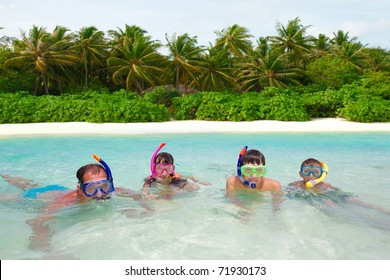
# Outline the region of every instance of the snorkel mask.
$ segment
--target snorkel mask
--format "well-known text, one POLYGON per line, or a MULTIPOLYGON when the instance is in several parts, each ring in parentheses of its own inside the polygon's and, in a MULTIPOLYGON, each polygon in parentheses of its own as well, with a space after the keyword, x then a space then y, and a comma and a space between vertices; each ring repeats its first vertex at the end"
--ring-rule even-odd
POLYGON ((162 174, 163 171, 164 173, 164 169, 167 172, 171 171, 173 172, 169 172, 172 173, 174 172, 174 165, 166 164, 166 166, 163 166, 162 170, 158 170, 158 172, 157 173, 155 161, 157 156, 160 151, 166 144, 165 142, 161 143, 157 149, 156 149, 151 158, 150 164, 150 168, 152 175, 153 178, 157 177, 158 174, 162 174), (172 169, 173 167, 173 170, 172 169))
MULTIPOLYGON (((107 179, 95 182, 91 182, 82 184, 81 187, 83 193, 88 197, 94 197, 98 191, 98 190, 102 193, 106 195, 115 191, 112 174, 110 169, 108 165, 107 165, 105 161, 95 154, 93 154, 93 158, 99 162, 102 165, 105 170, 107 175, 107 179)), ((108 197, 104 199, 108 199, 111 197, 108 197)))
POLYGON ((307 176, 308 176, 311 174, 316 177, 316 173, 319 172, 318 174, 319 178, 306 182, 306 188, 310 188, 321 182, 325 180, 325 178, 328 173, 328 167, 324 162, 320 162, 321 166, 322 166, 321 170, 316 170, 315 166, 307 166, 308 170, 302 170, 305 168, 301 168, 301 171, 302 175, 307 176))
POLYGON ((254 172, 255 174, 256 172, 257 176, 263 176, 267 173, 267 169, 266 166, 252 167, 247 166, 251 169, 248 174, 243 174, 242 165, 242 158, 243 156, 246 152, 248 148, 246 145, 241 151, 239 154, 238 158, 237 167, 237 174, 240 181, 244 184, 252 188, 253 189, 257 187, 256 182, 252 181, 249 181, 244 179, 243 175, 247 175, 251 176, 254 172))

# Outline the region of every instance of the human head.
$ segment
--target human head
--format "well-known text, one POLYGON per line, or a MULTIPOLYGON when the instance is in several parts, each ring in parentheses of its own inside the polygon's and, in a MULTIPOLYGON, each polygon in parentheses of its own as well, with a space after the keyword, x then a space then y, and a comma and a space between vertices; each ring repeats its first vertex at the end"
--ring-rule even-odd
POLYGON ((174 176, 174 160, 173 156, 169 153, 165 152, 162 152, 156 155, 154 162, 155 168, 155 170, 159 168, 160 166, 163 171, 161 172, 163 173, 156 172, 156 176, 162 178, 166 178, 170 176, 174 176), (166 170, 170 169, 173 172, 169 172, 166 170))
POLYGON ((111 196, 111 190, 108 194, 103 193, 98 187, 96 193, 92 196, 88 196, 84 193, 83 189, 83 185, 94 182, 107 181, 111 181, 111 185, 113 180, 108 180, 107 172, 103 166, 99 164, 88 164, 79 168, 76 173, 76 176, 78 180, 78 194, 83 197, 87 198, 98 199, 109 199, 111 196))
POLYGON ((239 155, 237 166, 237 173, 238 177, 242 183, 252 188, 256 188, 264 180, 263 177, 266 173, 267 169, 265 165, 265 157, 260 151, 252 149, 253 150, 248 150, 246 145, 241 151, 239 155), (244 171, 244 170, 248 170, 248 174, 244 171))
POLYGON ((310 173, 309 175, 306 175, 302 173, 302 168, 304 168, 306 166, 310 167, 308 166, 318 167, 322 169, 322 165, 320 161, 314 158, 309 158, 305 160, 304 160, 301 165, 299 172, 299 176, 306 182, 312 180, 316 178, 317 177, 313 175, 315 174, 310 173))
POLYGON ((260 151, 253 149, 246 151, 242 158, 242 165, 250 164, 259 165, 266 165, 264 156, 260 151))

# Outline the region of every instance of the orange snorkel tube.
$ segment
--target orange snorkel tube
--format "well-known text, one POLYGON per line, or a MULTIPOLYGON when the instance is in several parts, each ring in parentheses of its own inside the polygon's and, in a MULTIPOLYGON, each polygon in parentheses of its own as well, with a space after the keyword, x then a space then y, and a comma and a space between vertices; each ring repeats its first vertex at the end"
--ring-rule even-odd
POLYGON ((323 168, 323 172, 321 176, 317 179, 306 182, 306 188, 310 188, 323 181, 324 181, 326 176, 327 176, 328 172, 328 167, 324 162, 320 162, 320 163, 323 168))

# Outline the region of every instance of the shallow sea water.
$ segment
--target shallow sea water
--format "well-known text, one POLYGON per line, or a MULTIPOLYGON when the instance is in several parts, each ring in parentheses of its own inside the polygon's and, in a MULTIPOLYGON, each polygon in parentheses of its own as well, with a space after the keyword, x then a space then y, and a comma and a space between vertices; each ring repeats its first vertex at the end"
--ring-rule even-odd
MULTIPOLYGON (((141 189, 143 178, 150 174, 149 163, 151 155, 161 142, 168 143, 162 150, 170 153, 175 157, 176 169, 181 174, 195 176, 212 184, 195 192, 178 195, 171 200, 150 200, 147 205, 155 211, 146 211, 138 202, 131 199, 116 196, 110 201, 99 203, 94 201, 80 206, 73 206, 59 211, 50 225, 53 232, 51 252, 32 251, 28 247, 31 230, 25 221, 35 217, 46 203, 38 200, 0 201, 0 259, 144 259, 153 260, 174 259, 205 260, 240 259, 298 260, 315 259, 390 259, 390 217, 379 212, 348 204, 342 204, 335 207, 321 207, 310 205, 307 201, 285 198, 278 213, 272 211, 271 196, 267 193, 241 197, 242 201, 252 212, 247 212, 225 199, 225 182, 228 176, 235 174, 238 153, 244 145, 263 151, 269 171, 267 176, 278 180, 284 186, 298 179, 298 170, 302 161, 310 157, 318 158, 330 167, 326 181, 348 192, 352 192, 361 200, 389 209, 390 193, 390 133, 233 133, 228 134, 197 134, 117 136, 22 137, 12 138, 0 138, 0 173, 32 179, 42 185, 55 184, 76 188, 75 172, 82 165, 93 162, 92 153, 96 153, 108 163, 112 170, 116 187, 123 186, 137 191, 141 189)), ((0 179, 0 196, 5 197, 20 192, 0 179)))

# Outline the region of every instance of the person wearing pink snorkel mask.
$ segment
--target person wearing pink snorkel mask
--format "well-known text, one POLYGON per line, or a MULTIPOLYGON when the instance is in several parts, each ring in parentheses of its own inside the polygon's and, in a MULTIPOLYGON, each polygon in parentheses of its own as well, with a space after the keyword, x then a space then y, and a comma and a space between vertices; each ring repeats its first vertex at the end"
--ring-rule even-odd
POLYGON ((144 184, 142 188, 142 192, 145 199, 158 198, 172 199, 173 195, 176 194, 198 190, 200 187, 197 183, 204 184, 208 183, 202 183, 196 178, 192 176, 184 176, 180 174, 175 171, 174 158, 170 153, 164 152, 158 153, 165 145, 163 142, 156 150, 152 156, 150 164, 151 175, 144 179, 144 184), (157 194, 152 194, 150 188, 151 187, 157 187, 161 191, 157 194))

